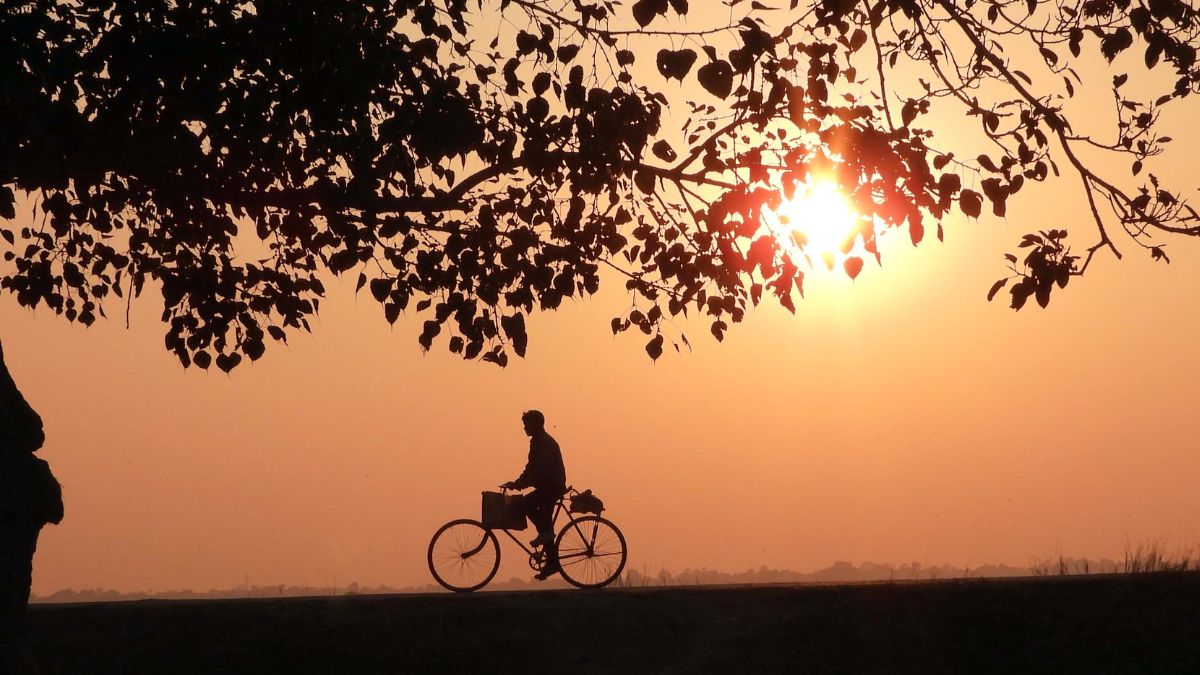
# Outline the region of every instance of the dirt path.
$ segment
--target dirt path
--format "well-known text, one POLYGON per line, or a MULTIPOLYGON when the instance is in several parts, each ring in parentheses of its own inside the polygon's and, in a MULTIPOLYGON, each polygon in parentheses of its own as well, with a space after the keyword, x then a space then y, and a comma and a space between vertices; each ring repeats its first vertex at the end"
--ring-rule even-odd
POLYGON ((35 649, 45 674, 330 673, 924 673, 1200 673, 1200 573, 1179 575, 1111 576, 818 586, 687 587, 584 591, 376 596, 266 600, 154 601, 35 607, 32 614, 35 649))

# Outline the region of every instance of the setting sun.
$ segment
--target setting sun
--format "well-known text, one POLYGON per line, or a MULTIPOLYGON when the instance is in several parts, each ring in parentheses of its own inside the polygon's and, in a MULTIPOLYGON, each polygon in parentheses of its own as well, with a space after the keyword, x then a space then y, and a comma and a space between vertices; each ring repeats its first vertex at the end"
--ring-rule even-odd
POLYGON ((820 180, 799 188, 793 198, 785 201, 776 212, 781 228, 782 240, 791 242, 811 261, 812 256, 819 256, 831 270, 837 256, 846 254, 854 245, 858 216, 850 202, 834 182, 827 180, 820 180))

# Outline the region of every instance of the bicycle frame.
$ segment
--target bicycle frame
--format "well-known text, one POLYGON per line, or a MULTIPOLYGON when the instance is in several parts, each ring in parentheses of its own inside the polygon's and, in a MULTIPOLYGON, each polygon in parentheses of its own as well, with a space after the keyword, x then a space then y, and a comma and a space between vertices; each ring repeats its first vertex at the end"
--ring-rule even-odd
MULTIPOLYGON (((556 501, 552 522, 552 526, 556 533, 560 513, 565 513, 569 522, 564 527, 574 527, 583 541, 589 541, 579 529, 578 522, 565 503, 565 499, 575 491, 572 487, 568 487, 566 493, 556 501)), ((503 533, 523 550, 528 555, 533 557, 536 553, 534 549, 528 546, 519 539, 509 529, 501 529, 503 533)), ((473 555, 484 546, 487 538, 483 539, 477 548, 464 555, 473 555)), ((588 545, 589 551, 595 542, 590 542, 588 545)), ((492 528, 492 532, 497 531, 492 528)))

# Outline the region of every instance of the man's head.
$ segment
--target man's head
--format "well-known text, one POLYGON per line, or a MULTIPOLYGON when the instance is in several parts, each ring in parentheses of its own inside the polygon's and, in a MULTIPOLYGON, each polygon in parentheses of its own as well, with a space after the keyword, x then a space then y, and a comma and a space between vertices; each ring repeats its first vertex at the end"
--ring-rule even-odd
POLYGON ((523 413, 521 418, 524 425, 525 432, 531 436, 544 430, 545 422, 544 416, 540 411, 534 410, 530 410, 523 413))

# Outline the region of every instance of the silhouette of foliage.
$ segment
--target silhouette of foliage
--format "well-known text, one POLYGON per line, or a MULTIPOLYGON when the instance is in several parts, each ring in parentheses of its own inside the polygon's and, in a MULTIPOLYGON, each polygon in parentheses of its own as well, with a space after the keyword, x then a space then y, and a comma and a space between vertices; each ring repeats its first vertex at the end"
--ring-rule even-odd
MULTIPOLYGON (((1007 284, 1017 310, 1031 294, 1042 305, 1105 248, 1119 255, 1114 232, 1166 261, 1159 234, 1200 234, 1197 212, 1144 168, 1171 141, 1156 126, 1162 111, 1198 90, 1197 10, 1181 0, 1044 2, 1029 0, 726 1, 718 25, 698 25, 687 0, 370 0, 344 3, 268 0, 27 0, 7 3, 0 16, 0 211, 5 263, 0 285, 26 306, 46 305, 69 320, 91 325, 113 294, 127 303, 150 282, 164 297, 165 346, 184 363, 230 370, 308 323, 318 309, 327 273, 353 275, 392 323, 410 308, 423 318, 420 345, 429 350, 440 336, 452 352, 502 365, 527 349, 525 314, 597 292, 602 280, 622 279, 634 301, 612 324, 613 331, 640 330, 652 359, 687 337, 663 332, 672 317, 699 313, 718 340, 767 294, 794 312, 794 295, 802 294, 807 248, 773 228, 768 213, 818 174, 836 180, 861 215, 850 242, 878 259, 877 236, 897 228, 917 244, 952 213, 1001 216, 1025 184, 1069 172, 1081 179, 1098 241, 1072 256, 1063 223, 1020 240, 1029 252, 988 297, 1007 284), (1114 124, 1092 133, 1073 123, 1069 104, 1083 85, 1074 65, 1093 55, 1123 68, 1134 51, 1154 74, 1128 95, 1124 70, 1113 78, 1114 124), (978 129, 984 153, 924 127, 939 107, 978 129), (1108 156, 1126 157, 1140 189, 1105 173, 1108 156), (11 228, 19 204, 34 204, 34 227, 11 228)), ((850 256, 842 267, 851 278, 863 273, 862 257, 850 256)))

